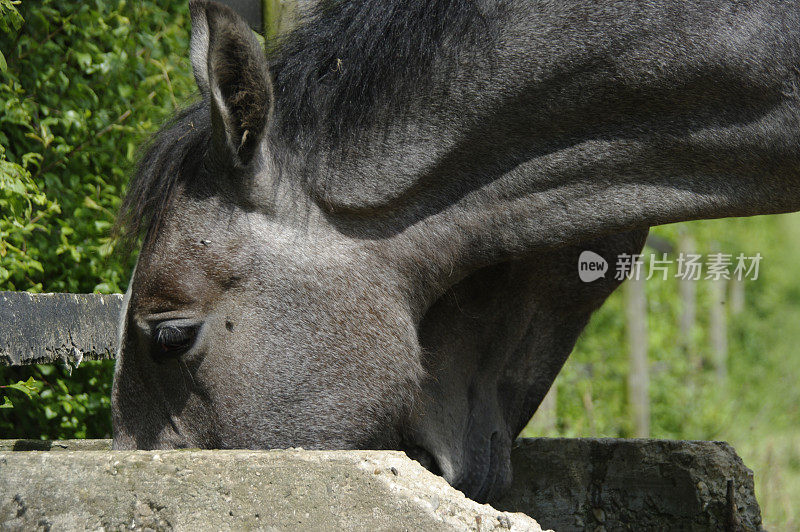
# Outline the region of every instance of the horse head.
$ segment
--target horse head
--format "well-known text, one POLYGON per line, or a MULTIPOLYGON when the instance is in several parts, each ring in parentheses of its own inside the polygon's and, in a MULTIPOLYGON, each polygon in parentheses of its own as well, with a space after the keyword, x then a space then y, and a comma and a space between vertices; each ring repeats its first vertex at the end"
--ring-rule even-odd
MULTIPOLYGON (((122 208, 122 223, 144 242, 126 297, 112 399, 115 448, 360 448, 405 450, 476 499, 492 499, 510 482, 509 447, 549 388, 590 315, 620 283, 611 275, 586 284, 578 278, 578 255, 588 248, 614 264, 616 255, 638 253, 650 225, 688 219, 785 211, 798 209, 798 97, 787 89, 797 79, 799 14, 778 1, 739 26, 699 2, 628 4, 612 17, 594 2, 577 2, 561 11, 547 3, 414 0, 395 10, 391 2, 329 2, 267 55, 247 25, 230 9, 210 2, 192 2, 191 60, 201 99, 156 133, 142 158, 122 208), (770 17, 792 31, 749 31, 770 17)), ((736 2, 720 2, 715 10, 737 10, 736 2)))

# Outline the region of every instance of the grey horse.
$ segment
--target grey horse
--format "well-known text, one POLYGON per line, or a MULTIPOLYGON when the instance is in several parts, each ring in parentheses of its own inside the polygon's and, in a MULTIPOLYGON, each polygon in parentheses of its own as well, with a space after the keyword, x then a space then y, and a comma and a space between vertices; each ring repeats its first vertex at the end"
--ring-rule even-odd
POLYGON ((264 48, 232 10, 210 2, 192 2, 191 60, 201 98, 158 132, 146 148, 121 210, 120 223, 130 239, 142 238, 142 249, 127 295, 112 398, 115 448, 402 448, 477 501, 495 498, 510 481, 509 449, 513 440, 537 408, 589 318, 619 283, 611 275, 588 284, 578 279, 577 255, 590 249, 612 263, 618 255, 640 251, 649 226, 684 220, 800 210, 800 4, 786 1, 670 0, 654 2, 487 0, 326 1, 283 40, 264 48))

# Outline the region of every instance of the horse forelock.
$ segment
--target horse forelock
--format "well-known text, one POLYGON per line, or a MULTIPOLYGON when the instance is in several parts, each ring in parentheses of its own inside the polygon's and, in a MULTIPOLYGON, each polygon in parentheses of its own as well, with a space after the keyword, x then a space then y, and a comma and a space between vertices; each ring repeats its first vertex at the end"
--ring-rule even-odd
POLYGON ((140 237, 148 244, 158 230, 163 216, 176 192, 176 185, 194 173, 207 152, 211 136, 211 128, 208 102, 200 101, 177 114, 156 133, 145 146, 130 181, 119 212, 115 229, 123 244, 123 249, 129 252, 140 237))

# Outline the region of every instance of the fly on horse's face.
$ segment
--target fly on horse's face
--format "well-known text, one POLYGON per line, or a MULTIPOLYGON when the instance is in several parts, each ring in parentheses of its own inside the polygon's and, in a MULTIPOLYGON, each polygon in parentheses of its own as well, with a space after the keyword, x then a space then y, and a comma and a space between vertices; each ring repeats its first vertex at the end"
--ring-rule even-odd
POLYGON ((202 99, 157 133, 132 180, 121 217, 130 234, 146 236, 126 299, 112 399, 115 448, 403 448, 476 500, 492 499, 510 482, 510 446, 544 396, 590 315, 619 284, 613 275, 618 255, 639 253, 649 226, 688 219, 783 212, 800 209, 800 96, 796 90, 800 57, 800 5, 794 2, 675 1, 627 3, 532 3, 525 0, 408 0, 401 3, 356 0, 321 4, 320 12, 277 47, 270 61, 246 24, 229 9, 213 3, 192 2, 191 61, 202 99), (578 278, 577 258, 586 248, 603 256, 611 267, 607 276, 586 284, 578 278))

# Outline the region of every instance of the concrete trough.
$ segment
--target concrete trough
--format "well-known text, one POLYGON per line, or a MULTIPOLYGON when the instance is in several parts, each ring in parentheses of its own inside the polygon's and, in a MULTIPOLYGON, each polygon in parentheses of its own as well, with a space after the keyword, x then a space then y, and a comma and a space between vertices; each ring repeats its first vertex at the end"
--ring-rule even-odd
POLYGON ((507 495, 489 507, 470 500, 402 453, 391 451, 307 451, 301 450, 249 451, 245 450, 111 451, 109 440, 95 440, 50 442, 10 440, 0 441, 0 529, 5 530, 148 530, 504 530, 620 530, 761 530, 760 512, 754 495, 752 475, 729 445, 719 442, 594 439, 520 439, 512 454, 516 481, 507 495))

